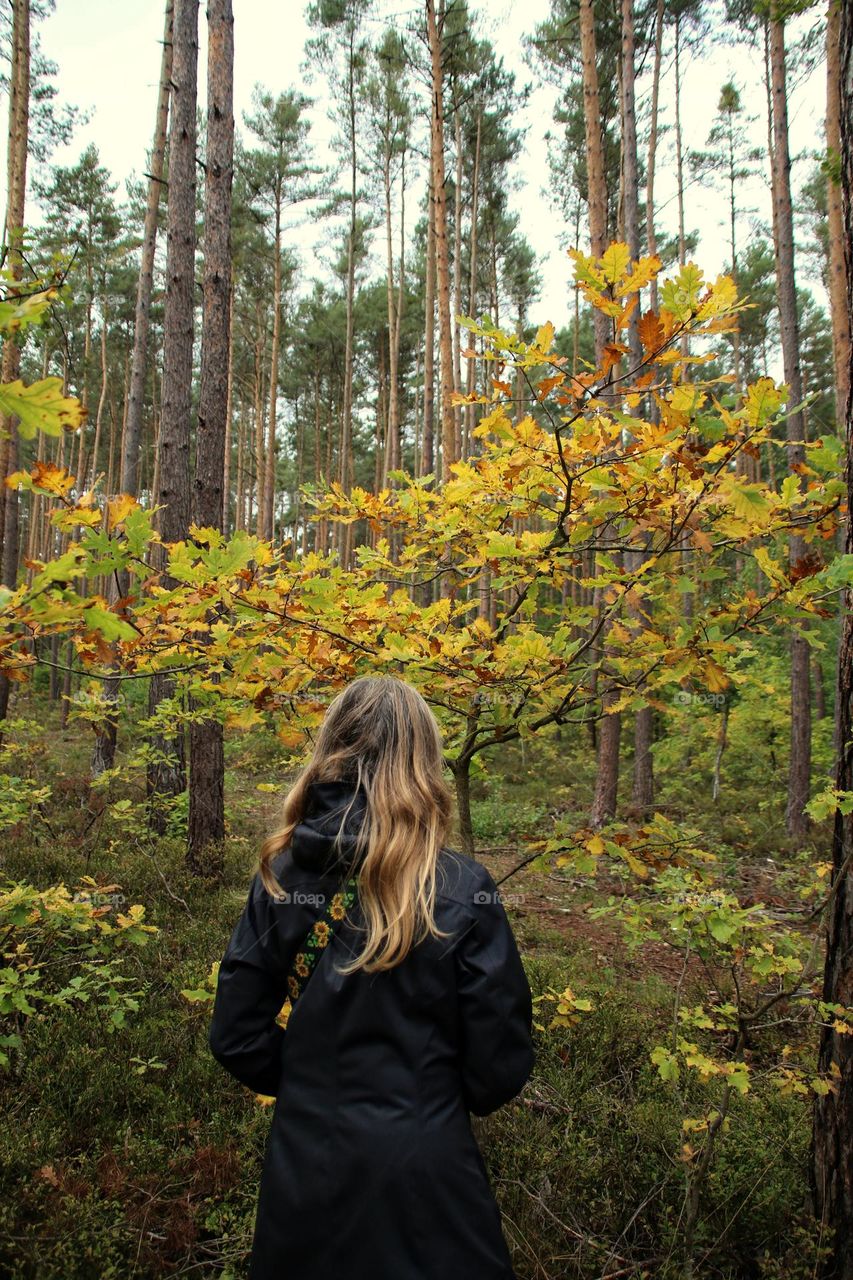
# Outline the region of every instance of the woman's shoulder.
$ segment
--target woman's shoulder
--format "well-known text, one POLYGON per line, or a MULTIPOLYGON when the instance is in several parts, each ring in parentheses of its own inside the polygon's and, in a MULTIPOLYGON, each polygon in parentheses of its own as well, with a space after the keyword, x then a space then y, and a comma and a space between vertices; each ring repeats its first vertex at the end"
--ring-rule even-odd
POLYGON ((436 893, 442 897, 467 908, 473 908, 491 898, 496 892, 495 882, 488 869, 473 857, 446 845, 440 852, 437 866, 436 893))

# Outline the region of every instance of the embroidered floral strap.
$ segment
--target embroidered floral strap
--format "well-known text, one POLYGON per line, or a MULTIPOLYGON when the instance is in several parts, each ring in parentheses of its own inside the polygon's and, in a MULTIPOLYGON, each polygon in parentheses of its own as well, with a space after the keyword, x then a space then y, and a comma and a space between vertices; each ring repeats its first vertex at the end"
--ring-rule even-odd
POLYGON ((344 919, 346 912, 353 904, 356 894, 357 879, 353 876, 347 882, 344 888, 333 895, 327 905, 323 914, 316 922, 302 944, 302 948, 295 956, 287 978, 288 993, 292 1007, 302 993, 321 954, 328 944, 336 926, 344 919))

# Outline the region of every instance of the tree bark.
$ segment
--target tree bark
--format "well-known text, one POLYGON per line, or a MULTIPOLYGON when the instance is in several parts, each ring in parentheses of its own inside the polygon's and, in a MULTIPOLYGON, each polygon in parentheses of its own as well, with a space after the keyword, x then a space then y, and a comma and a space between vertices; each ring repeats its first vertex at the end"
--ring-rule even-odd
POLYGON ((282 287, 281 264, 281 181, 279 180, 275 195, 275 215, 273 281, 273 319, 270 366, 267 436, 264 466, 265 470, 263 518, 262 522, 263 538, 271 540, 274 536, 274 518, 277 405, 279 374, 279 356, 280 348, 282 287))
MULTIPOLYGON (((833 1232, 833 1251, 821 1274, 821 1280, 853 1280, 853 1045, 850 1037, 835 1031, 831 1016, 822 1026, 818 1065, 821 1073, 837 1067, 835 1087, 823 1097, 815 1096, 811 1179, 816 1214, 833 1232)), ((822 998, 827 1001, 853 1005, 853 815, 836 810, 832 844, 834 898, 830 906, 822 998)), ((853 13, 846 3, 840 13, 839 50, 841 187, 847 286, 845 303, 848 326, 853 322, 853 81, 853 13)), ((853 791, 853 591, 847 588, 844 597, 838 657, 836 720, 837 759, 834 784, 841 791, 853 791)), ((847 395, 845 403, 847 504, 846 553, 853 556, 853 409, 848 368, 847 395)))
MULTIPOLYGON (((803 397, 795 281, 794 247, 787 112, 786 61, 783 20, 776 18, 770 22, 770 43, 773 113, 773 154, 774 174, 773 191, 776 208, 775 244, 777 291, 784 373, 791 407, 801 404, 803 397)), ((810 650, 798 627, 794 626, 791 640, 791 749, 786 817, 787 830, 794 839, 801 839, 806 835, 809 823, 805 810, 810 788, 811 739, 810 650)), ((803 413, 799 409, 786 418, 789 469, 796 474, 796 468, 805 462, 803 413)), ((792 536, 789 541, 789 560, 792 571, 805 555, 806 547, 802 537, 792 536)), ((801 488, 806 477, 800 476, 801 488)))
POLYGON ((425 289, 424 370, 422 475, 431 475, 435 467, 434 390, 435 377, 434 358, 435 314, 435 203, 432 197, 431 182, 428 203, 428 223, 425 268, 426 272, 425 289))
MULTIPOLYGON (((230 277, 227 330, 228 367, 226 377, 226 385, 223 474, 222 486, 223 496, 223 517, 222 530, 227 537, 231 528, 230 512, 231 508, 230 500, 231 488, 232 458, 233 378, 234 349, 233 338, 235 278, 234 266, 232 261, 230 277)), ((233 144, 232 146, 232 182, 233 180, 233 144)))
MULTIPOLYGON (((230 354, 231 218, 234 133, 233 100, 234 42, 232 0, 208 0, 207 131, 205 199, 202 345, 193 516, 195 525, 224 529, 224 476, 230 354)), ((190 761, 189 808, 187 863, 194 874, 221 874, 223 863, 222 843, 225 835, 223 725, 217 718, 192 722, 189 731, 190 761)))
MULTIPOLYGON (((190 480, 189 459, 192 400, 194 309, 197 61, 198 47, 198 0, 175 0, 171 116, 169 140, 169 191, 162 394, 162 403, 158 444, 159 464, 155 503, 164 505, 158 514, 158 528, 163 544, 187 538, 190 514, 190 480)), ((168 823, 168 798, 179 794, 186 788, 183 733, 172 737, 157 731, 151 740, 158 757, 148 767, 149 820, 153 829, 162 835, 168 823)), ((156 674, 151 677, 148 712, 153 715, 163 699, 172 695, 174 683, 170 676, 156 674)), ((152 555, 155 569, 165 569, 165 551, 155 545, 152 555)))
MULTIPOLYGON (((638 259, 640 251, 639 218, 639 186, 635 91, 635 29, 633 0, 621 0, 621 41, 622 63, 621 85, 622 107, 622 145, 623 211, 626 239, 632 259, 638 259)), ((636 711, 634 731, 634 769, 632 799, 635 806, 642 810, 650 808, 654 798, 653 759, 651 752, 653 708, 645 704, 636 711)), ((638 369, 642 360, 642 349, 638 334, 639 305, 630 317, 628 329, 628 342, 632 367, 638 369)), ((643 560, 643 551, 628 553, 628 567, 633 571, 638 570, 643 560)), ((633 609, 632 614, 634 625, 639 631, 645 623, 640 609, 633 609)))
POLYGON ((166 0, 163 45, 156 117, 151 156, 146 208, 143 229, 140 267, 137 288, 134 334, 126 425, 122 455, 120 486, 122 492, 137 496, 146 377, 146 368, 155 254, 167 128, 172 68, 174 0, 166 0))
POLYGON ((829 0, 826 32, 827 78, 826 140, 831 169, 827 182, 827 202, 829 257, 829 289, 834 355, 836 419, 840 427, 844 420, 850 386, 851 330, 846 301, 847 293, 847 272, 845 264, 841 185, 835 180, 832 170, 835 158, 840 157, 841 143, 840 97, 841 70, 839 60, 839 48, 841 17, 841 0, 829 0))
MULTIPOLYGON (((819 1063, 822 1072, 835 1062, 841 1070, 834 1091, 815 1100, 813 1187, 817 1214, 835 1231, 834 1256, 824 1273, 825 1280, 850 1280, 853 1275, 853 1048, 832 1026, 831 1018, 822 1030, 819 1063)), ((833 883, 835 890, 828 927, 823 999, 853 1004, 853 816, 836 811, 833 836, 833 883)), ((836 30, 838 54, 840 184, 845 272, 845 306, 848 328, 853 322, 853 13, 848 5, 842 5, 836 30)), ((837 694, 835 711, 838 752, 834 783, 840 791, 853 791, 853 590, 844 591, 838 661, 837 694)), ((847 506, 845 551, 853 555, 853 399, 850 392, 850 369, 848 365, 845 402, 847 506)))
MULTIPOLYGON (((462 313, 462 259, 461 252, 463 200, 462 196, 463 174, 463 154, 460 110, 454 106, 454 135, 456 155, 455 189, 454 194, 454 224, 453 291, 454 306, 453 323, 453 354, 454 388, 458 390, 462 386, 461 369, 461 329, 456 317, 462 313)), ((464 456, 462 449, 462 413, 461 406, 454 406, 455 434, 458 444, 460 456, 464 456)))
MULTIPOLYGON (((583 77, 585 133, 587 160, 589 229, 592 256, 599 258, 605 253, 607 239, 606 215, 607 207, 596 48, 595 19, 593 0, 579 0, 580 37, 583 77)), ((597 309, 594 316, 596 359, 599 363, 607 340, 607 318, 597 309)))
POLYGON ((431 59, 432 112, 431 117, 431 163, 439 327, 442 440, 442 477, 446 482, 451 476, 450 467, 459 457, 458 431, 452 400, 453 386, 453 360, 450 297, 450 279, 447 222, 443 103, 443 62, 440 24, 437 19, 434 0, 426 0, 427 26, 431 59))
MULTIPOLYGON (((355 261, 357 226, 357 171, 355 62, 354 57, 356 28, 353 22, 350 29, 350 43, 348 63, 348 102, 350 157, 350 223, 348 237, 347 256, 346 327, 344 381, 341 426, 341 444, 339 464, 339 479, 344 492, 348 494, 352 461, 352 411, 353 389, 355 261)), ((352 526, 338 522, 336 529, 341 562, 348 569, 350 557, 352 526)))
MULTIPOLYGON (((647 166, 646 200, 647 250, 650 256, 657 255, 657 241, 655 227, 655 217, 654 190, 658 133, 659 99, 662 53, 664 8, 664 0, 657 0, 655 18, 654 55, 647 166)), ((655 279, 650 285, 650 302, 652 310, 658 310, 657 283, 655 279)))
MULTIPOLYGON (((6 293, 12 296, 23 274, 22 238, 25 214, 29 128, 30 72, 30 0, 14 0, 12 18, 12 64, 10 74, 10 91, 7 158, 7 201, 3 240, 6 253, 5 266, 11 276, 6 293)), ((16 469, 18 456, 17 422, 3 413, 0 417, 0 431, 7 433, 0 443, 0 577, 5 586, 14 587, 17 578, 19 500, 17 491, 6 487, 4 479, 16 469)), ((7 383, 17 379, 20 366, 20 348, 13 338, 7 336, 4 342, 0 372, 0 381, 7 383)), ((11 684, 6 676, 0 676, 0 721, 6 719, 11 684)))
MULTIPOLYGON (((476 320, 477 300, 477 275, 479 192, 483 110, 482 105, 478 110, 471 201, 470 228, 469 240, 470 268, 468 300, 468 316, 476 320)), ((473 431, 476 424, 476 405, 470 404, 465 406, 463 451, 466 455, 472 449, 473 431)), ((476 368, 474 360, 469 359, 467 364, 466 391, 470 396, 474 389, 476 368)), ((474 338, 471 334, 470 343, 474 343, 474 338)))
POLYGON ((388 442, 383 469, 382 484, 386 483, 388 470, 400 468, 400 444, 398 366, 399 347, 398 296, 395 290, 392 222, 391 141, 387 138, 383 160, 383 182, 385 202, 386 246, 386 283, 389 347, 388 428, 388 442))

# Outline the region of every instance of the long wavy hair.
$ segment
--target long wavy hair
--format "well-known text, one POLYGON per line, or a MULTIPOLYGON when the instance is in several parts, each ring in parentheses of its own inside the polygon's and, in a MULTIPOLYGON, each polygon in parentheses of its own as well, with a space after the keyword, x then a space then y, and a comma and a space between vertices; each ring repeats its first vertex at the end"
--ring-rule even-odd
MULTIPOLYGON (((311 757, 285 799, 281 826, 262 843, 258 868, 264 887, 275 896, 283 891, 272 871, 271 862, 288 844, 306 809, 310 784, 344 779, 364 789, 367 809, 356 840, 351 871, 358 865, 358 895, 365 922, 366 939, 362 952, 350 963, 340 966, 340 973, 350 973, 362 967, 369 972, 389 969, 402 962, 412 947, 428 936, 445 937, 434 919, 437 862, 451 823, 452 795, 443 775, 443 747, 439 726, 427 703, 413 686, 394 676, 364 676, 353 681, 329 704, 311 757)), ((341 819, 342 832, 351 804, 341 819)))

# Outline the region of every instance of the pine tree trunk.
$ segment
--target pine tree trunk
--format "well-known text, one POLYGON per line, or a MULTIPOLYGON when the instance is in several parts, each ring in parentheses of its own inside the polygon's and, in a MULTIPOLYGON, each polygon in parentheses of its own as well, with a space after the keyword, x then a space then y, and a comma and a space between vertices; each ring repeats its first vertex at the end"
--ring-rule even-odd
MULTIPOLYGON (((254 395, 253 416, 255 461, 254 504, 255 528, 257 536, 264 538, 264 483, 266 467, 265 456, 265 412, 263 392, 264 376, 264 360, 266 348, 266 324, 261 301, 256 307, 256 339, 254 347, 254 395)), ((252 513, 252 497, 251 492, 248 510, 249 518, 252 513)))
MULTIPOLYGON (((405 300, 406 261, 405 252, 406 216, 406 176, 405 154, 401 157, 400 178, 400 228, 397 300, 395 310, 395 325, 391 341, 393 349, 394 365, 396 380, 399 381, 399 359, 401 344, 402 322, 405 300)), ((395 383, 394 394, 397 401, 395 455, 398 467, 404 467, 399 407, 399 388, 395 383)))
POLYGON ((386 243, 386 286, 389 344, 388 430, 389 437, 382 483, 386 483, 388 471, 400 467, 399 395, 398 384, 398 343, 397 298, 394 279, 394 262, 392 232, 391 187, 391 157, 389 143, 383 159, 383 181, 385 201, 386 243))
MULTIPOLYGON (((635 34, 633 0, 621 0, 622 98, 622 163, 625 236, 632 259, 638 259, 640 251, 639 214, 639 184, 635 92, 635 34)), ((641 811, 650 808, 654 797, 653 764, 651 750, 653 709, 645 704, 636 711, 634 733, 634 767, 632 801, 641 811)), ((642 360, 642 348, 639 340, 637 319, 639 312, 638 306, 629 320, 628 339, 632 368, 638 368, 642 360)), ((628 553, 628 568, 633 572, 638 571, 644 558, 642 550, 628 553)), ((641 630, 645 622, 640 609, 632 609, 634 628, 641 630)))
MULTIPOLYGON (((161 505, 158 530, 164 543, 186 539, 190 516, 190 482, 189 455, 191 430, 194 314, 197 60, 198 48, 198 0, 175 0, 171 116, 169 140, 169 190, 161 420, 158 443, 159 465, 155 503, 161 505)), ((180 794, 186 788, 183 732, 173 737, 162 731, 152 735, 152 746, 161 758, 152 762, 148 771, 149 820, 153 829, 162 835, 168 823, 168 798, 180 794)), ((154 715, 163 699, 172 695, 174 683, 170 676, 156 674, 150 679, 149 714, 154 715)), ((165 554, 155 545, 152 554, 155 569, 165 569, 165 554)))
POLYGON ((146 380, 146 368, 155 254, 169 107, 173 46, 173 0, 166 0, 163 45, 155 126, 151 156, 146 208, 143 229, 141 257, 137 291, 129 395, 121 465, 120 491, 136 496, 138 492, 139 465, 146 380))
MULTIPOLYGON (((850 384, 851 330, 846 303, 847 285, 845 261, 841 187, 830 172, 827 181, 827 195, 830 315, 832 324, 835 382, 836 419, 840 427, 844 420, 850 384)), ((839 42, 841 18, 841 0, 829 0, 826 36, 827 68, 826 145, 831 158, 839 156, 841 147, 839 42)))
POLYGON ((275 194, 275 217, 273 283, 273 320, 269 384, 268 421, 264 467, 265 471, 262 528, 262 538, 269 539, 274 538, 274 511, 276 468, 276 436, 281 318, 282 285, 281 266, 281 186, 279 182, 275 194))
MULTIPOLYGON (((835 417, 840 432, 845 421, 847 400, 850 393, 851 329, 847 305, 848 272, 845 255, 842 183, 835 176, 833 160, 841 161, 840 78, 841 0, 829 0, 827 15, 826 46, 827 75, 826 142, 831 167, 827 179, 828 257, 828 288, 832 329, 835 378, 835 417)), ((834 722, 833 753, 837 755, 839 747, 837 736, 838 718, 834 722)), ((839 625, 843 628, 844 602, 842 598, 839 602, 839 625)), ((843 528, 839 527, 837 543, 840 552, 843 548, 843 528)))
POLYGON ((675 136, 678 225, 678 265, 684 265, 686 258, 683 146, 683 136, 681 110, 681 15, 676 12, 674 33, 675 39, 675 136))
MULTIPOLYGON (((662 53, 664 6, 664 0, 657 0, 655 18, 654 56, 649 131, 647 166, 646 201, 647 251, 650 256, 657 255, 657 241, 655 227, 655 199, 654 190, 658 133, 659 99, 662 53)), ((657 285, 656 279, 650 285, 650 305, 652 310, 658 310, 657 285)))
MULTIPOLYGON (((606 249, 607 237, 606 214, 607 208, 597 63, 594 0, 579 0, 580 37, 584 93, 584 114, 587 155, 589 223, 591 251, 594 257, 601 257, 606 249)), ((608 708, 619 696, 612 690, 605 690, 602 696, 602 717, 598 739, 596 787, 590 817, 591 825, 598 827, 615 814, 617 799, 621 721, 619 713, 608 714, 608 708)), ((601 312, 595 311, 594 322, 596 364, 600 366, 608 336, 608 320, 601 312)), ((603 646, 606 653, 606 635, 602 635, 592 657, 597 662, 603 646)))
MULTIPOLYGON (((799 405, 803 400, 795 280, 794 246, 787 116, 786 59, 783 20, 773 20, 770 24, 770 47, 772 82, 774 147, 773 151, 774 173, 773 189, 776 206, 776 234, 775 241, 777 292, 785 382, 789 390, 789 406, 799 405)), ((810 788, 811 736, 810 649, 798 626, 793 626, 791 642, 791 750, 786 817, 787 830, 794 839, 802 839, 808 831, 808 819, 805 810, 810 788)), ((799 410, 787 416, 788 465, 791 472, 805 462, 803 413, 799 410)), ((792 536, 789 541, 790 568, 794 570, 807 551, 802 537, 792 536)))
MULTIPOLYGON (((821 1280, 853 1280, 853 1045, 850 1037, 837 1032, 830 1016, 822 1027, 818 1064, 820 1072, 829 1072, 834 1063, 838 1071, 833 1090, 814 1099, 812 1186, 816 1216, 834 1232, 833 1255, 821 1273, 821 1280)), ((829 913, 822 998, 827 1001, 853 1005, 853 815, 836 811, 832 845, 834 896, 829 913)), ((848 325, 853 321, 853 135, 853 10, 845 3, 840 16, 839 49, 841 187, 846 265, 846 310, 848 325)), ((836 715, 836 739, 839 745, 834 782, 839 791, 853 792, 853 590, 845 590, 838 656, 836 715)), ((846 553, 853 556, 853 414, 848 367, 847 398, 844 406, 847 454, 847 498, 846 553)))
MULTIPOLYGON (((454 214, 453 297, 454 301, 453 314, 453 354, 454 388, 458 390, 462 386, 461 371, 461 329, 456 317, 463 312, 462 299, 462 256, 461 252, 463 200, 462 196, 463 176, 463 152, 460 114, 458 108, 454 108, 454 135, 456 154, 456 165, 454 203, 454 214)), ((454 406, 455 432, 460 456, 464 456, 461 437, 462 427, 462 413, 461 406, 454 406)))
MULTIPOLYGON (((478 242, 479 186, 483 109, 479 107, 477 117, 477 126, 471 200, 471 215, 469 239, 470 267, 468 298, 468 316, 476 320, 477 300, 477 262, 478 242)), ((465 407, 463 451, 466 456, 473 446, 473 431, 476 424, 476 405, 470 404, 465 407)), ((469 359, 467 364, 466 393, 470 395, 474 389, 476 366, 474 360, 469 359)), ((474 343, 474 338, 471 334, 470 343, 474 343)))
MULTIPOLYGON (((607 206, 598 77, 596 58, 595 14, 592 0, 579 0, 580 37, 583 77, 585 134, 587 157, 589 226, 591 252, 594 257, 601 257, 605 251, 607 242, 606 212, 607 206)), ((607 339, 607 318, 596 309, 594 320, 596 359, 600 361, 607 339)))
POLYGON ((447 222, 443 103, 443 60, 440 28, 436 16, 434 0, 426 0, 427 26, 431 59, 431 85, 432 95, 431 124, 431 168, 439 327, 442 440, 442 477, 446 482, 451 476, 450 465, 459 458, 459 446, 454 408, 452 403, 453 383, 453 361, 450 298, 450 278, 447 222))
POLYGON ((428 223, 426 253, 424 356, 423 429, 422 475, 433 474, 435 463, 434 392, 435 374, 434 357, 435 315, 435 203, 432 197, 432 186, 431 181, 428 197, 428 223))
MULTIPOLYGON (((357 170, 355 66, 354 61, 355 23, 351 25, 348 65, 348 101, 350 157, 350 221, 347 250, 346 329, 343 399, 341 426, 341 445, 339 461, 339 480, 345 493, 349 493, 352 445, 352 409, 353 387, 355 263, 357 224, 357 170)), ((341 562, 345 568, 349 567, 352 525, 337 522, 336 533, 341 562)))
MULTIPOLYGON (((208 0, 207 129, 204 234, 203 312, 201 362, 193 514, 194 524, 221 530, 224 526, 224 478, 230 354, 231 244, 230 232, 234 137, 233 92, 234 45, 232 0, 208 0)), ((192 873, 222 875, 225 827, 223 725, 214 717, 189 725, 190 766, 187 864, 192 873)))
POLYGON ((235 272, 232 264, 230 277, 228 327, 228 360, 225 414, 225 427, 223 477, 222 485, 223 495, 223 518, 222 529, 227 538, 231 530, 231 504, 230 500, 231 488, 232 461, 233 377, 234 353, 233 332, 234 316, 235 272))
MULTIPOLYGON (((7 163, 7 202, 3 240, 7 252, 5 266, 10 276, 6 294, 14 295, 16 282, 23 278, 22 237, 25 215, 29 126, 30 74, 30 0, 14 0, 12 18, 12 65, 10 75, 10 90, 7 163)), ((0 578, 5 586, 14 587, 17 578, 19 497, 16 489, 9 489, 3 481, 17 468, 18 452, 17 420, 0 413, 0 432, 7 433, 0 442, 0 578)), ((0 379, 4 384, 18 378, 20 363, 20 347, 8 335, 3 345, 0 379)), ((11 684, 6 676, 0 676, 0 722, 6 719, 11 684)))

